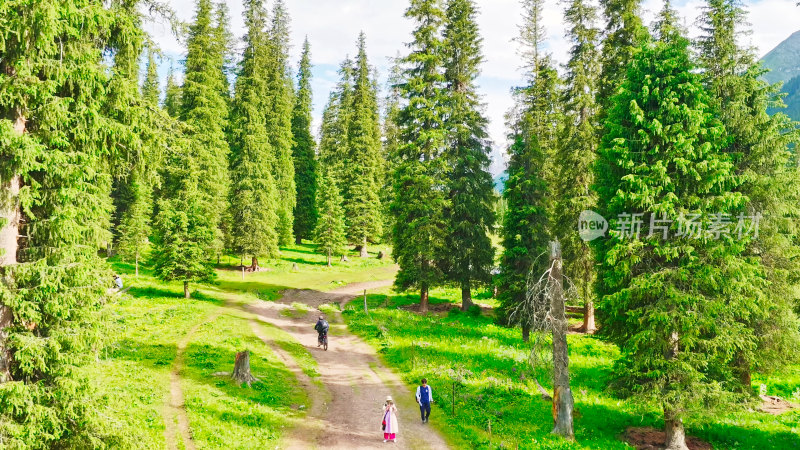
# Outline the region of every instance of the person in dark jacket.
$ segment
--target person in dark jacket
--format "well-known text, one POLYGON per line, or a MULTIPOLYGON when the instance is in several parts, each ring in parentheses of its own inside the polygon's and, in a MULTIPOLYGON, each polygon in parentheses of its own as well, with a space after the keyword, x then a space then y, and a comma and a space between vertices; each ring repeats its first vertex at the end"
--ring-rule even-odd
POLYGON ((324 316, 320 316, 314 328, 318 333, 318 347, 322 345, 323 340, 323 336, 327 334, 329 329, 329 324, 324 318, 324 316))

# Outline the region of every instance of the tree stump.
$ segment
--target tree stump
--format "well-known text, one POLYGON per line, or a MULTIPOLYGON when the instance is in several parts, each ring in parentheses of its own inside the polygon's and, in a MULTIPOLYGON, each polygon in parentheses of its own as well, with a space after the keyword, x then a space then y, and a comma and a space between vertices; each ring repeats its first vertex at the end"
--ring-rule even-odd
POLYGON ((251 374, 249 357, 250 353, 246 349, 245 351, 236 353, 234 371, 233 369, 232 377, 239 385, 246 384, 250 387, 252 382, 259 381, 251 374))

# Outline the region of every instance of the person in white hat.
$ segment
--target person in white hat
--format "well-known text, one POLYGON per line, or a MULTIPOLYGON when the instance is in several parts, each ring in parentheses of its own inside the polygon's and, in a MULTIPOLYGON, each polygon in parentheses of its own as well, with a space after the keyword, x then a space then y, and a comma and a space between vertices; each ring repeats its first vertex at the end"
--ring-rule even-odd
POLYGON ((397 414, 397 409, 391 396, 387 396, 386 401, 384 404, 384 410, 382 426, 384 434, 384 442, 396 442, 396 435, 398 431, 398 426, 396 412, 397 414))

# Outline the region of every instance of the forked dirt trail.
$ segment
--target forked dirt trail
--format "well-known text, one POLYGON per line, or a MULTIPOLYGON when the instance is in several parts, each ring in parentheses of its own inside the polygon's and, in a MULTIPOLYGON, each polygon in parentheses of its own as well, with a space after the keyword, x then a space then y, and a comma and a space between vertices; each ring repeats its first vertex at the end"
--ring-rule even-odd
MULTIPOLYGON (((383 366, 370 346, 357 337, 349 333, 338 314, 336 318, 330 317, 329 348, 327 352, 317 348, 317 334, 313 327, 319 312, 316 308, 325 303, 345 303, 367 290, 391 285, 392 280, 374 282, 356 283, 328 292, 305 290, 287 290, 278 302, 259 301, 247 307, 261 320, 283 329, 308 349, 316 360, 323 388, 309 389, 314 404, 309 409, 306 421, 285 439, 285 448, 298 449, 316 448, 325 449, 373 449, 382 447, 408 449, 448 449, 446 443, 435 429, 421 423, 414 395, 403 383, 397 374, 383 366), (397 443, 384 443, 381 429, 382 407, 387 395, 391 395, 397 404, 399 428, 397 443), (280 314, 293 303, 304 303, 313 309, 302 318, 293 318, 280 314)), ((434 412, 431 421, 438 420, 434 412)), ((304 386, 309 381, 300 379, 304 386)))

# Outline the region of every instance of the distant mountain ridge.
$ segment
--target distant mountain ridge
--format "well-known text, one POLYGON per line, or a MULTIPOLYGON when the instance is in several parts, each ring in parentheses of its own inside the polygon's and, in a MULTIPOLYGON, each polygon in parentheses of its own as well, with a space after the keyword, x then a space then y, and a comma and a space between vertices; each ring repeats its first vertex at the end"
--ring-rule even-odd
POLYGON ((800 121, 800 31, 797 31, 765 55, 761 60, 763 66, 770 71, 764 75, 764 79, 770 83, 783 82, 782 91, 787 94, 784 100, 787 107, 784 109, 770 110, 769 113, 783 112, 796 121, 800 121))

